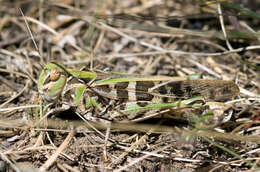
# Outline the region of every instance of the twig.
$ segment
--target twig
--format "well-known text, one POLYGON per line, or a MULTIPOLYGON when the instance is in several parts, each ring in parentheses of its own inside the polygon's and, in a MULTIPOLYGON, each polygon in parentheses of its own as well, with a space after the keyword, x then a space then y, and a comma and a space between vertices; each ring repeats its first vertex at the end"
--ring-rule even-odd
POLYGON ((24 15, 23 10, 22 12, 21 8, 19 8, 20 12, 22 15, 25 23, 30 36, 32 40, 36 50, 37 50, 41 58, 43 56, 41 55, 38 47, 35 40, 31 31, 28 23, 25 16, 24 15))
POLYGON ((17 110, 31 108, 41 107, 38 105, 26 105, 24 106, 12 107, 6 108, 2 108, 1 107, 0 112, 4 112, 8 111, 17 110))
POLYGON ((143 41, 141 41, 124 33, 117 29, 107 25, 101 22, 100 24, 105 28, 109 30, 114 32, 114 33, 118 34, 123 37, 125 37, 125 38, 137 43, 147 47, 153 49, 160 51, 164 51, 166 50, 162 48, 148 43, 143 41))
MULTIPOLYGON (((207 53, 189 52, 182 51, 172 50, 154 51, 138 53, 126 53, 122 54, 118 53, 119 54, 113 54, 104 56, 96 57, 97 59, 101 58, 99 59, 106 58, 104 59, 111 58, 127 58, 139 56, 147 56, 165 54, 170 54, 181 55, 200 56, 221 56, 229 54, 236 53, 249 50, 255 50, 260 49, 260 45, 255 45, 257 46, 249 46, 231 50, 217 53, 207 53)), ((84 63, 88 62, 88 60, 78 60, 74 61, 64 62, 65 65, 72 65, 84 63)))
POLYGON ((75 130, 72 130, 61 145, 59 147, 53 155, 40 167, 40 171, 46 171, 55 161, 59 155, 68 145, 71 140, 74 136, 75 134, 75 130))
POLYGON ((162 148, 155 151, 151 152, 151 154, 147 154, 141 157, 136 159, 127 165, 122 167, 123 168, 121 168, 117 170, 115 170, 115 172, 119 172, 127 169, 137 163, 149 157, 153 154, 158 153, 156 152, 160 152, 172 146, 173 146, 173 144, 169 144, 169 145, 162 147, 162 148))
POLYGON ((4 107, 4 106, 12 101, 18 97, 27 89, 30 82, 31 81, 27 80, 25 87, 18 93, 10 98, 10 99, 0 105, 0 108, 4 107))
POLYGON ((228 48, 230 49, 228 50, 233 50, 232 46, 231 45, 228 40, 226 30, 225 29, 223 16, 221 8, 221 4, 219 3, 217 3, 217 7, 219 15, 220 22, 223 34, 228 48))
POLYGON ((8 163, 12 168, 14 171, 18 172, 22 172, 19 168, 8 159, 7 156, 0 151, 0 155, 1 159, 8 163))

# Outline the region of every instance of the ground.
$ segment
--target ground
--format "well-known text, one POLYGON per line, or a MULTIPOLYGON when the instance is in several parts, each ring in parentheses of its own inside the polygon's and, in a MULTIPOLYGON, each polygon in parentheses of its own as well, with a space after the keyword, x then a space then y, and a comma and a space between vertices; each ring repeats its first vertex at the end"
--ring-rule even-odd
POLYGON ((70 0, 36 1, 22 0, 24 1, 0 1, 0 116, 0 171, 137 171, 256 171, 260 169, 259 156, 260 130, 259 126, 260 100, 260 55, 259 33, 260 19, 259 2, 242 0, 224 1, 220 4, 210 1, 135 0, 127 1, 112 0, 102 1, 74 1, 70 0), (184 77, 194 74, 204 79, 223 80, 231 80, 239 86, 241 93, 228 102, 233 113, 232 118, 228 122, 207 130, 200 130, 185 120, 163 118, 151 119, 137 123, 115 124, 80 120, 73 109, 64 112, 43 117, 51 109, 43 110, 44 102, 38 91, 37 84, 40 73, 44 65, 51 61, 61 62, 69 69, 81 69, 93 71, 109 71, 120 72, 129 74, 177 76, 184 77))

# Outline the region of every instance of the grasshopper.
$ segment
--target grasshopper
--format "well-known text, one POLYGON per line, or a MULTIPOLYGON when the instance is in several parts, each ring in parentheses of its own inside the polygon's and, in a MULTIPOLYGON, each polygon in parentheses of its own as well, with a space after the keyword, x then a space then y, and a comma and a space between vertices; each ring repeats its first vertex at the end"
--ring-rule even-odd
POLYGON ((230 113, 224 113, 231 107, 221 102, 230 100, 239 94, 239 87, 232 81, 216 80, 194 79, 179 77, 155 76, 146 76, 121 74, 113 72, 97 72, 68 69, 60 63, 54 62, 50 62, 45 66, 40 75, 38 82, 38 86, 39 92, 45 102, 48 102, 53 108, 62 107, 61 110, 72 108, 78 113, 88 116, 88 119, 101 119, 118 122, 137 122, 154 117, 158 117, 162 114, 166 113, 171 114, 175 114, 179 112, 188 114, 192 114, 194 110, 199 109, 203 112, 209 110, 213 112, 213 116, 209 122, 215 126, 229 120, 232 114, 230 113))

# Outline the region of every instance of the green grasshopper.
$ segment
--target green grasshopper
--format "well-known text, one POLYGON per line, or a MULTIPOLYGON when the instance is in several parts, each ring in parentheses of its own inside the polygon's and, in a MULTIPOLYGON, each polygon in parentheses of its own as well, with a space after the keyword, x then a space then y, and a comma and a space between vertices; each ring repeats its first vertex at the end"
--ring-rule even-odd
POLYGON ((216 80, 194 79, 179 77, 155 76, 149 76, 131 75, 108 72, 96 72, 67 69, 62 64, 55 62, 50 62, 45 66, 40 75, 38 82, 38 86, 39 92, 44 100, 49 103, 52 107, 62 109, 58 111, 66 110, 72 108, 78 113, 85 115, 87 119, 94 120, 101 119, 118 122, 137 122, 154 117, 158 117, 163 114, 172 114, 185 113, 192 114, 194 110, 202 109, 201 112, 211 110, 213 113, 210 123, 215 126, 230 119, 231 114, 223 113, 231 107, 219 102, 227 101, 233 98, 239 94, 239 88, 233 81, 216 80))

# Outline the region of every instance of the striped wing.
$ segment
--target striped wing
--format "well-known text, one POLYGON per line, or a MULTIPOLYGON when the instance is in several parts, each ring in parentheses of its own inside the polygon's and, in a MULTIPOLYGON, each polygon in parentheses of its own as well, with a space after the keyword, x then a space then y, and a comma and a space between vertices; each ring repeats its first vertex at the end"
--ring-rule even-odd
POLYGON ((202 96, 205 101, 226 101, 231 99, 239 94, 239 88, 233 81, 216 80, 193 79, 179 78, 172 78, 169 80, 156 81, 156 80, 151 81, 146 78, 146 80, 139 80, 139 78, 126 78, 130 81, 123 80, 113 83, 111 79, 111 84, 108 79, 105 83, 100 81, 93 86, 93 90, 102 96, 112 99, 126 101, 141 101, 162 102, 166 103, 171 102, 182 99, 186 99, 191 98, 197 96, 202 96))

